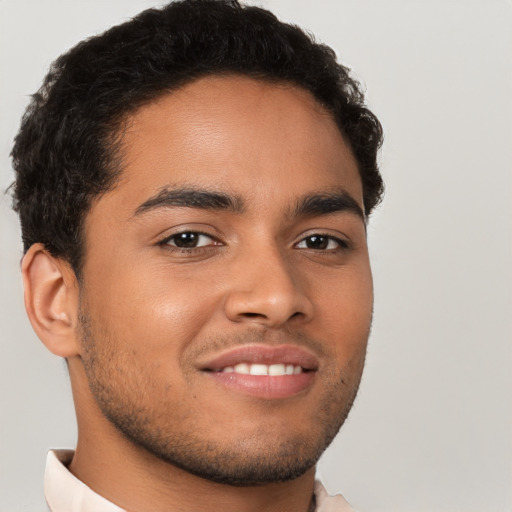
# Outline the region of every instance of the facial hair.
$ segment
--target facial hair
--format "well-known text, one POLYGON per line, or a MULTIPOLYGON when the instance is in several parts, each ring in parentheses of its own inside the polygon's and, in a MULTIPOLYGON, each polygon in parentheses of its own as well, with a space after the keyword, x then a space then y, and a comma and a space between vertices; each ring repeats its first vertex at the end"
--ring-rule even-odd
MULTIPOLYGON (((313 411, 308 411, 304 418, 308 428, 300 432, 286 431, 285 435, 277 436, 270 425, 261 424, 258 430, 252 430, 246 435, 240 435, 237 424, 226 424, 225 429, 233 433, 231 440, 221 442, 210 435, 207 422, 197 422, 193 411, 177 403, 171 389, 155 379, 153 369, 123 348, 122 344, 103 328, 94 325, 89 315, 81 308, 79 319, 79 334, 83 350, 82 360, 92 394, 103 415, 129 442, 171 465, 209 481, 235 486, 255 486, 292 480, 302 475, 316 464, 321 455, 334 438, 344 422, 351 408, 357 392, 364 363, 364 356, 340 369, 333 364, 323 370, 323 389, 313 411)), ((243 335, 232 338, 209 339, 197 344, 189 353, 192 360, 206 350, 236 346, 246 343, 260 342, 265 334, 248 331, 243 335)), ((294 333, 294 342, 311 347, 317 352, 324 351, 323 344, 302 334, 294 333)), ((269 414, 281 406, 280 401, 267 401, 264 405, 269 414)))

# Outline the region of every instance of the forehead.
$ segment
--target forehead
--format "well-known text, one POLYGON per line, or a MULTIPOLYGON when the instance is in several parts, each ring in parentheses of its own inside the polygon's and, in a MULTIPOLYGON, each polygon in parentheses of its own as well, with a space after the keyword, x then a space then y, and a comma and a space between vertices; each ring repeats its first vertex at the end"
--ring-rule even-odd
POLYGON ((128 120, 121 144, 121 180, 111 196, 121 193, 124 197, 123 205, 141 203, 162 188, 187 185, 231 192, 248 198, 252 197, 274 203, 288 196, 331 187, 344 187, 362 206, 362 188, 356 162, 331 114, 306 91, 293 85, 272 83, 239 76, 214 76, 200 79, 174 92, 163 95, 155 101, 140 108, 128 120))

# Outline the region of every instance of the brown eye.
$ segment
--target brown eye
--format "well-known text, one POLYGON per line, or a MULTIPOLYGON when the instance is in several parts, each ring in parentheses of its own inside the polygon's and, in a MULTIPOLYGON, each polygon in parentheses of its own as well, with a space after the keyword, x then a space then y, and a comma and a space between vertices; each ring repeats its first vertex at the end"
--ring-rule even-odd
POLYGON ((296 247, 302 249, 306 249, 322 251, 333 251, 337 249, 348 249, 348 243, 338 238, 326 235, 319 234, 315 234, 307 237, 302 240, 298 243, 296 247))
POLYGON ((323 250, 327 249, 329 242, 329 238, 325 236, 321 236, 313 235, 315 236, 310 236, 305 239, 306 247, 310 249, 323 250))
POLYGON ((176 234, 169 237, 163 241, 164 244, 176 247, 178 248, 189 249, 197 248, 215 244, 214 239, 208 235, 196 232, 184 232, 182 233, 176 234))

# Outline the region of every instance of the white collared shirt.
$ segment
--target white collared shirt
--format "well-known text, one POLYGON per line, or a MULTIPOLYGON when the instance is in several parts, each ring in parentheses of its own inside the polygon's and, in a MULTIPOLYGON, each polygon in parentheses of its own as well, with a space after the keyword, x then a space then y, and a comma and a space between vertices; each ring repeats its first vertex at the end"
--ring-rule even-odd
MULTIPOLYGON (((44 484, 45 496, 51 512, 127 512, 99 495, 78 479, 67 469, 67 465, 71 462, 74 452, 70 450, 50 450, 47 455, 44 484)), ((321 483, 317 481, 314 490, 317 503, 316 512, 355 512, 341 495, 329 496, 321 483)))

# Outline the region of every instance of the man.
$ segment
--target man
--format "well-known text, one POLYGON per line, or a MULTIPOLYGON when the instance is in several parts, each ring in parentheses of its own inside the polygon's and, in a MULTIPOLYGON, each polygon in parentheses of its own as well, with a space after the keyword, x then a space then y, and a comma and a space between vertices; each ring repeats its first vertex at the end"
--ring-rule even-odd
POLYGON ((222 1, 187 0, 144 12, 131 21, 76 46, 57 60, 25 115, 12 153, 15 170, 14 206, 20 215, 25 253, 22 265, 27 312, 34 329, 48 349, 68 362, 79 430, 77 450, 49 452, 44 487, 51 511, 200 511, 204 510, 269 511, 351 510, 342 497, 330 498, 314 479, 316 462, 342 426, 356 394, 362 372, 372 313, 372 283, 366 239, 367 218, 381 197, 383 185, 375 161, 382 137, 380 124, 366 106, 358 86, 328 47, 317 44, 296 27, 282 24, 269 11, 222 1))

